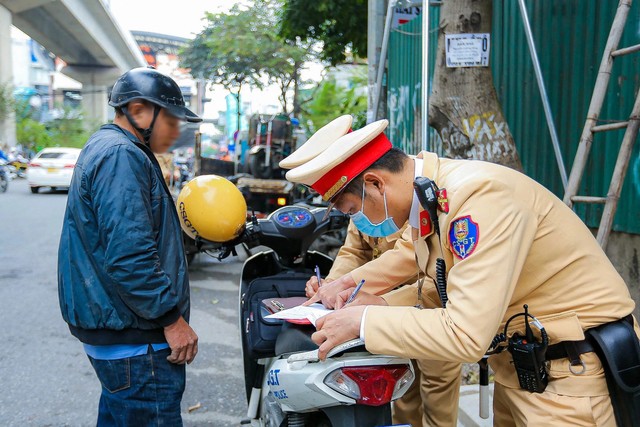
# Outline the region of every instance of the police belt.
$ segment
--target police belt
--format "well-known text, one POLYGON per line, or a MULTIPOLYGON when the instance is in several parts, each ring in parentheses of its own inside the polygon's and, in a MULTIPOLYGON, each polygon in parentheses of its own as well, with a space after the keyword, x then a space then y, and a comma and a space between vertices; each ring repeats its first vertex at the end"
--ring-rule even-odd
MULTIPOLYGON (((568 358, 572 365, 580 365, 580 355, 586 353, 595 352, 595 349, 590 340, 586 339, 579 341, 565 341, 555 344, 549 346, 546 351, 546 360, 554 360, 568 358)), ((631 314, 622 319, 627 322, 633 327, 633 318, 631 314)))
POLYGON ((633 327, 633 317, 630 315, 625 318, 589 329, 584 332, 588 340, 578 341, 565 341, 549 347, 546 354, 546 360, 558 359, 567 357, 570 361, 570 371, 578 375, 584 372, 585 366, 580 359, 580 353, 595 352, 602 363, 617 425, 628 427, 640 427, 640 343, 633 327), (573 371, 576 365, 582 365, 582 372, 573 371))

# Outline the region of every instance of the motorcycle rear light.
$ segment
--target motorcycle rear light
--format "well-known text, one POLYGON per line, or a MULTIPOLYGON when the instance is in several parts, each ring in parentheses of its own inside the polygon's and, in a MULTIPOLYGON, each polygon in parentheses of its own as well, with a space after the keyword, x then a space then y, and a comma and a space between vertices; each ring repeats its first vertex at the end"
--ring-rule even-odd
POLYGON ((278 199, 277 197, 277 202, 278 206, 285 206, 287 203, 287 199, 283 197, 279 197, 278 199))
POLYGON ((411 371, 407 365, 389 365, 383 366, 345 367, 332 372, 325 378, 324 383, 331 388, 348 397, 355 399, 358 404, 370 406, 378 406, 386 404, 393 400, 395 393, 413 378, 411 371))

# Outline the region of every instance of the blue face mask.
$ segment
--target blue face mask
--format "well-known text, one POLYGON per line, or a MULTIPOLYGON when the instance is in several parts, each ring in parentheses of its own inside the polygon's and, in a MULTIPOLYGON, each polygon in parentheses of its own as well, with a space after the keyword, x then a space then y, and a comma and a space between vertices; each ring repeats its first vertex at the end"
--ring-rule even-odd
MULTIPOLYGON (((383 195, 385 211, 385 220, 377 224, 373 224, 368 217, 364 214, 362 209, 354 214, 350 216, 357 229, 364 234, 373 237, 386 237, 399 231, 399 230, 392 217, 388 216, 386 197, 386 191, 383 195)), ((362 208, 364 208, 364 203, 365 189, 363 183, 362 204, 362 208)))

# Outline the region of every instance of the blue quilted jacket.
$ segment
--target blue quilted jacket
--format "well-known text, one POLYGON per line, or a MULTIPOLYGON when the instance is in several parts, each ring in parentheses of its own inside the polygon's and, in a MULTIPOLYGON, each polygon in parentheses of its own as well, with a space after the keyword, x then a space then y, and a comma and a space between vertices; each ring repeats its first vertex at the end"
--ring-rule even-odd
POLYGON ((69 325, 71 332, 83 342, 94 345, 148 343, 165 342, 163 327, 176 321, 181 314, 188 322, 189 308, 189 292, 188 275, 179 221, 174 203, 164 182, 160 168, 152 153, 130 133, 115 125, 105 125, 93 134, 82 151, 76 164, 69 192, 59 248, 58 268, 59 300, 63 318, 69 325))

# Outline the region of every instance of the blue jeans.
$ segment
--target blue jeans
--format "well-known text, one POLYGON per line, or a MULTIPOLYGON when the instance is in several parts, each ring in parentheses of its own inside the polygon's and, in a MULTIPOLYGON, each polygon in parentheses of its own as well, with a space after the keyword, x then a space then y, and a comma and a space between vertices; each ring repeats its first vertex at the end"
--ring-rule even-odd
POLYGON ((175 365, 165 359, 170 353, 169 348, 155 352, 150 348, 148 354, 118 360, 98 360, 88 356, 102 386, 97 427, 126 426, 182 426, 180 406, 185 386, 185 365, 175 365))

